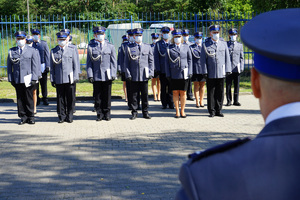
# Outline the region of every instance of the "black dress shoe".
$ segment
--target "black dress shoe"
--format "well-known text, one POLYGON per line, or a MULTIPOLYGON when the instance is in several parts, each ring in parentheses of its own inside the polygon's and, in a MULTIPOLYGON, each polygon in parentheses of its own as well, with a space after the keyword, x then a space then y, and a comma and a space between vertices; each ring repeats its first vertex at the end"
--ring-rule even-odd
POLYGON ((43 101, 43 105, 44 105, 48 106, 49 104, 48 100, 46 99, 44 100, 43 101))
POLYGON ((238 102, 234 102, 236 103, 234 103, 232 104, 236 106, 240 106, 242 105, 238 102))
POLYGON ((105 115, 104 120, 109 121, 111 120, 111 117, 106 116, 105 115))
POLYGON ((59 120, 58 123, 64 123, 64 120, 59 120))
POLYGON ((200 108, 200 106, 196 105, 196 108, 200 108))
POLYGON ((228 103, 224 106, 231 106, 232 104, 230 102, 226 102, 228 103))
POLYGON ((222 113, 216 113, 216 116, 223 117, 224 117, 224 114, 222 113))
POLYGON ((19 123, 18 124, 18 125, 22 125, 26 123, 26 120, 22 120, 22 118, 19 123))
POLYGON ((209 117, 213 118, 215 116, 212 112, 209 116, 209 117))
POLYGON ((35 124, 35 121, 33 119, 29 119, 31 120, 28 120, 28 124, 32 124, 31 125, 35 124))
POLYGON ((147 113, 148 114, 143 114, 143 118, 147 119, 151 119, 151 116, 147 113))
POLYGON ((187 97, 187 100, 193 101, 195 100, 191 97, 187 97))
POLYGON ((69 123, 72 123, 74 121, 69 119, 68 119, 64 120, 69 123))
POLYGON ((181 118, 186 118, 188 116, 185 115, 181 115, 181 118))
POLYGON ((176 115, 175 116, 174 118, 178 118, 177 119, 181 117, 176 115))
POLYGON ((200 105, 200 107, 204 107, 204 105, 200 105))
POLYGON ((137 118, 137 114, 132 114, 132 115, 130 119, 131 120, 133 120, 137 118))
POLYGON ((174 109, 174 106, 169 106, 169 109, 174 109))
POLYGON ((162 109, 167 109, 167 106, 162 106, 162 109))

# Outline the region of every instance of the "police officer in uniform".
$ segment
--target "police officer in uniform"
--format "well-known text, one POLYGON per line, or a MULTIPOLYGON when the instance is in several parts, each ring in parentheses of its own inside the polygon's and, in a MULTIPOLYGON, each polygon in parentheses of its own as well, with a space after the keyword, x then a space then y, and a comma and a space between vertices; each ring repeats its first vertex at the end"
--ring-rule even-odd
POLYGON ((191 80, 194 82, 194 93, 196 101, 196 106, 197 108, 202 107, 204 107, 204 102, 203 102, 205 90, 205 84, 206 80, 204 76, 204 72, 202 71, 200 58, 203 55, 201 51, 202 47, 202 41, 203 33, 201 32, 196 32, 194 34, 194 38, 195 42, 194 44, 190 46, 191 51, 193 60, 193 75, 191 80))
POLYGON ((254 66, 251 70, 251 79, 253 94, 259 101, 261 112, 266 124, 256 138, 251 141, 246 138, 224 144, 190 156, 190 160, 181 167, 179 176, 182 186, 175 199, 180 200, 206 200, 210 199, 235 200, 265 200, 300 199, 300 193, 299 187, 300 181, 300 162, 299 158, 300 152, 300 57, 299 45, 300 24, 293 19, 300 19, 300 8, 271 11, 258 15, 244 25, 241 31, 241 38, 244 44, 254 51, 254 66), (289 40, 277 40, 283 35, 289 35, 289 40))
POLYGON ((127 35, 123 35, 122 38, 122 43, 118 50, 117 62, 118 68, 118 72, 119 72, 121 76, 121 80, 123 83, 123 89, 125 96, 125 101, 128 102, 128 98, 127 91, 126 82, 124 66, 124 57, 125 47, 124 49, 125 44, 128 45, 128 39, 127 35))
POLYGON ((165 59, 166 54, 166 50, 169 45, 170 34, 170 28, 165 26, 161 28, 161 35, 162 39, 156 43, 154 50, 154 61, 155 69, 158 71, 161 83, 161 97, 162 109, 166 109, 168 105, 170 109, 174 109, 174 105, 171 84, 170 80, 166 78, 166 68, 165 63, 166 57, 165 59))
MULTIPOLYGON (((192 81, 190 77, 188 80, 188 88, 186 94, 187 92, 187 100, 189 100, 193 101, 194 100, 193 98, 192 85, 192 81)), ((193 44, 190 42, 189 41, 189 29, 184 29, 182 30, 183 38, 183 43, 188 45, 189 46, 193 44)))
POLYGON ((105 40, 105 34, 106 28, 101 26, 93 28, 94 35, 95 39, 91 40, 88 47, 87 55, 87 74, 89 82, 93 83, 95 92, 95 108, 97 113, 97 117, 96 121, 101 121, 102 119, 107 121, 111 121, 111 91, 112 81, 115 80, 117 73, 117 65, 116 54, 114 45, 105 40))
POLYGON ((21 119, 19 125, 25 124, 26 123, 31 124, 35 124, 34 113, 33 91, 36 83, 39 77, 40 71, 39 55, 37 50, 31 47, 26 45, 26 33, 23 31, 19 31, 15 33, 17 46, 10 49, 8 55, 7 61, 7 65, 8 81, 16 88, 17 101, 18 115, 21 119))
POLYGON ((154 74, 153 53, 150 45, 142 42, 143 29, 139 28, 133 30, 134 34, 135 43, 130 44, 125 50, 124 65, 126 70, 125 73, 127 79, 131 81, 131 91, 130 95, 132 95, 132 117, 129 119, 133 120, 137 118, 137 109, 138 107, 137 96, 139 92, 141 93, 142 105, 142 109, 143 117, 147 119, 151 118, 148 112, 148 80, 152 78, 154 74))
MULTIPOLYGON (((70 35, 71 33, 70 29, 62 29, 61 32, 64 32, 68 34, 67 41, 68 41, 68 45, 75 49, 77 55, 79 58, 79 55, 78 50, 76 45, 72 43, 72 36, 70 35)), ((75 107, 76 101, 76 95, 74 95, 73 107, 73 111, 75 114, 76 110, 76 105, 75 107)), ((81 73, 81 70, 80 65, 79 63, 78 68, 77 73, 78 71, 78 77, 81 73)), ((76 94, 76 82, 74 82, 74 94, 76 94)))
POLYGON ((166 77, 171 79, 171 85, 173 93, 173 99, 175 106, 176 111, 175 118, 180 118, 178 117, 186 118, 185 110, 186 98, 186 93, 188 86, 188 81, 192 76, 192 57, 189 45, 183 43, 182 34, 182 29, 176 29, 172 31, 173 37, 172 44, 168 46, 167 50, 166 61, 166 77), (179 114, 179 102, 180 100, 181 110, 179 114))
POLYGON ((238 100, 239 98, 239 89, 240 75, 244 70, 244 61, 243 48, 243 44, 240 43, 236 41, 238 33, 236 28, 232 28, 228 30, 230 41, 227 42, 228 48, 229 50, 232 67, 232 72, 230 75, 226 76, 226 94, 227 102, 226 106, 230 106, 232 102, 232 95, 231 91, 232 81, 234 85, 233 105, 237 106, 241 106, 241 105, 238 100))
MULTIPOLYGON (((38 29, 31 29, 32 36, 34 41, 32 46, 37 49, 39 50, 41 65, 40 63, 42 76, 41 79, 39 81, 41 88, 42 93, 42 97, 43 105, 49 105, 47 97, 48 93, 47 88, 47 75, 50 69, 50 57, 49 48, 47 42, 43 40, 40 40, 40 30, 38 29)), ((37 102, 38 106, 40 102, 39 93, 39 86, 37 86, 37 102)))
MULTIPOLYGON (((158 70, 157 70, 154 65, 154 76, 151 81, 152 88, 154 99, 154 101, 160 101, 160 82, 158 70)), ((153 33, 151 34, 152 40, 151 47, 154 54, 154 48, 159 39, 159 34, 157 33, 153 33)))
POLYGON ((57 111, 59 119, 58 123, 66 122, 71 123, 73 122, 74 102, 75 91, 74 87, 75 87, 74 83, 78 82, 79 78, 78 74, 79 64, 79 58, 75 48, 69 45, 68 44, 68 34, 65 32, 57 32, 57 38, 58 44, 55 48, 51 49, 50 57, 51 55, 50 64, 51 69, 50 73, 51 75, 50 77, 52 86, 56 87, 57 97, 57 111))
POLYGON ((219 39, 220 25, 213 25, 209 27, 211 37, 206 40, 202 47, 201 51, 203 54, 200 59, 204 74, 207 74, 208 79, 207 80, 207 103, 208 107, 209 117, 219 116, 220 117, 224 117, 223 113, 221 112, 223 103, 224 95, 224 80, 225 76, 231 72, 231 66, 229 53, 227 43, 219 39))

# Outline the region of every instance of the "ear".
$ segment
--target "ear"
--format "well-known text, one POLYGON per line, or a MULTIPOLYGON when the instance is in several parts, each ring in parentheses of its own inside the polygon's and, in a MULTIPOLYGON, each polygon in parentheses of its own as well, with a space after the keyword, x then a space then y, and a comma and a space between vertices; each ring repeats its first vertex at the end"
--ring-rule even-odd
POLYGON ((253 94, 256 98, 260 98, 261 96, 261 90, 260 79, 260 75, 256 70, 254 67, 251 70, 251 86, 253 93, 253 94))

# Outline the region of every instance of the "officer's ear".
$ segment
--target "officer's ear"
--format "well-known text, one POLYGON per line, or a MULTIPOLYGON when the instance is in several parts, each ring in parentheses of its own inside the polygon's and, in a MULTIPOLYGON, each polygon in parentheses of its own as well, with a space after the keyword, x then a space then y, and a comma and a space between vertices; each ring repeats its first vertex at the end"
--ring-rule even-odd
POLYGON ((253 93, 253 94, 256 98, 260 98, 261 96, 261 88, 260 79, 260 75, 254 67, 251 70, 251 86, 253 93))

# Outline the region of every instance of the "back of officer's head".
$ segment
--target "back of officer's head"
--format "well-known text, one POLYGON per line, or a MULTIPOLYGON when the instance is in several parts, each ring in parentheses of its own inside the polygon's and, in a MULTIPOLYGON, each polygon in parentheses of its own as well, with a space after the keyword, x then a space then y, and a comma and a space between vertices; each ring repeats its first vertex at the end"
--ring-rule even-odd
POLYGON ((254 51, 254 68, 251 69, 252 75, 251 79, 253 92, 255 97, 259 98, 262 115, 265 118, 276 108, 283 105, 294 102, 300 102, 300 42, 299 38, 300 32, 300 24, 296 19, 300 19, 300 8, 293 9, 278 10, 264 13, 255 17, 244 26, 241 31, 241 38, 245 45, 254 51))

